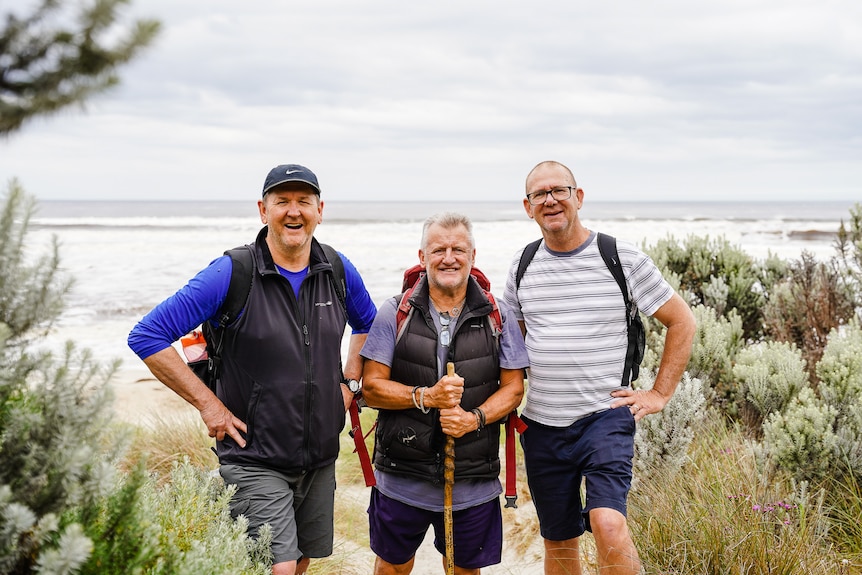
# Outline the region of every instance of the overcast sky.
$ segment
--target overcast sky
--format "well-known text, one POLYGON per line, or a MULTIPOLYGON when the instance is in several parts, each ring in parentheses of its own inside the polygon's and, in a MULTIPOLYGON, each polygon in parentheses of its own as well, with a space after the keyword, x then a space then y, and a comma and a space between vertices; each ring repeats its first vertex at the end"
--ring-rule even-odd
POLYGON ((26 124, 23 130, 0 142, 0 184, 14 177, 40 199, 117 199, 256 200, 268 169, 279 163, 304 163, 318 174, 325 200, 507 200, 522 197, 525 174, 540 160, 554 159, 569 165, 591 200, 862 200, 862 4, 859 0, 589 1, 433 1, 135 0, 123 17, 139 14, 162 20, 163 33, 136 61, 120 70, 121 86, 90 101, 85 111, 77 109, 26 124))

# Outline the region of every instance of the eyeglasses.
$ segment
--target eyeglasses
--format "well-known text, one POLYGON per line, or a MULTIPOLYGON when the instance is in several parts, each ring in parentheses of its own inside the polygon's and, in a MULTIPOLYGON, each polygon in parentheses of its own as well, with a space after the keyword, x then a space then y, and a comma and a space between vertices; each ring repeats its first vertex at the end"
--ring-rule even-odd
POLYGON ((555 201, 563 201, 571 197, 574 186, 563 186, 559 187, 556 187, 550 190, 546 190, 534 192, 527 195, 528 200, 531 205, 540 205, 546 202, 548 195, 550 195, 555 201))
POLYGON ((448 347, 450 343, 451 339, 449 328, 451 322, 451 318, 447 311, 439 315, 440 321, 442 328, 439 334, 439 344, 444 347, 448 347))

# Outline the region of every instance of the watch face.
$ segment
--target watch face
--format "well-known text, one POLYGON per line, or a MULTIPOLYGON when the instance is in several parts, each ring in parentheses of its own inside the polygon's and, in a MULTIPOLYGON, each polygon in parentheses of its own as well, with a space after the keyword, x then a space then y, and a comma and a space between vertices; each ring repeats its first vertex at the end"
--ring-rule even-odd
POLYGON ((347 383, 348 387, 351 392, 356 393, 361 389, 361 385, 359 381, 351 379, 347 381, 347 383))

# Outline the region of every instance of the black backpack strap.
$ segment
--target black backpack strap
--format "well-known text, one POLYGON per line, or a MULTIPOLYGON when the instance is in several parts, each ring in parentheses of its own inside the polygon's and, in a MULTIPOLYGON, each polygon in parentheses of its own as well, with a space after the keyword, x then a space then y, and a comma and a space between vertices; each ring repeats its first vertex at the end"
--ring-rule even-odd
POLYGON ((225 328, 234 322, 245 307, 250 292, 253 279, 254 262, 251 251, 251 246, 245 245, 224 252, 231 258, 232 270, 227 293, 218 313, 218 327, 206 321, 202 327, 207 346, 208 362, 207 370, 208 374, 207 384, 215 391, 215 386, 220 374, 220 363, 224 340, 225 328))
POLYGON ((612 274, 618 285, 625 303, 628 341, 626 357, 622 380, 623 386, 627 386, 639 376, 639 362, 636 358, 638 351, 640 335, 637 330, 643 330, 640 326, 640 319, 637 315, 637 310, 631 302, 627 285, 619 258, 615 238, 599 232, 597 236, 598 247, 602 258, 612 274))
POLYGON ((515 289, 517 292, 524 274, 531 261, 537 252, 542 240, 541 238, 530 243, 525 247, 520 259, 519 262, 515 277, 515 289))
POLYGON ((232 324, 244 308, 250 292, 253 278, 253 260, 250 247, 246 245, 226 251, 224 255, 230 255, 232 262, 232 272, 227 294, 219 312, 219 326, 226 326, 232 324))
POLYGON ((340 302, 343 309, 347 312, 346 297, 346 280, 343 261, 335 249, 327 244, 319 243, 325 255, 333 270, 333 274, 332 278, 335 289, 340 302))

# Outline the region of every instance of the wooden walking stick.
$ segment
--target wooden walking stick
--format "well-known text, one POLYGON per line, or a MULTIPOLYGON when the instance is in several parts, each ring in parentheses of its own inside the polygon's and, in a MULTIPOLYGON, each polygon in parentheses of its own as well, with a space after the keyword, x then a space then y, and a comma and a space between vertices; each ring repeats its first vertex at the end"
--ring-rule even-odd
MULTIPOLYGON (((454 554, 454 542, 452 508, 455 460, 454 443, 454 437, 447 434, 444 452, 444 523, 446 558, 446 569, 447 575, 454 575, 455 571, 454 554)), ((454 363, 448 361, 447 366, 447 376, 455 376, 454 363)))

